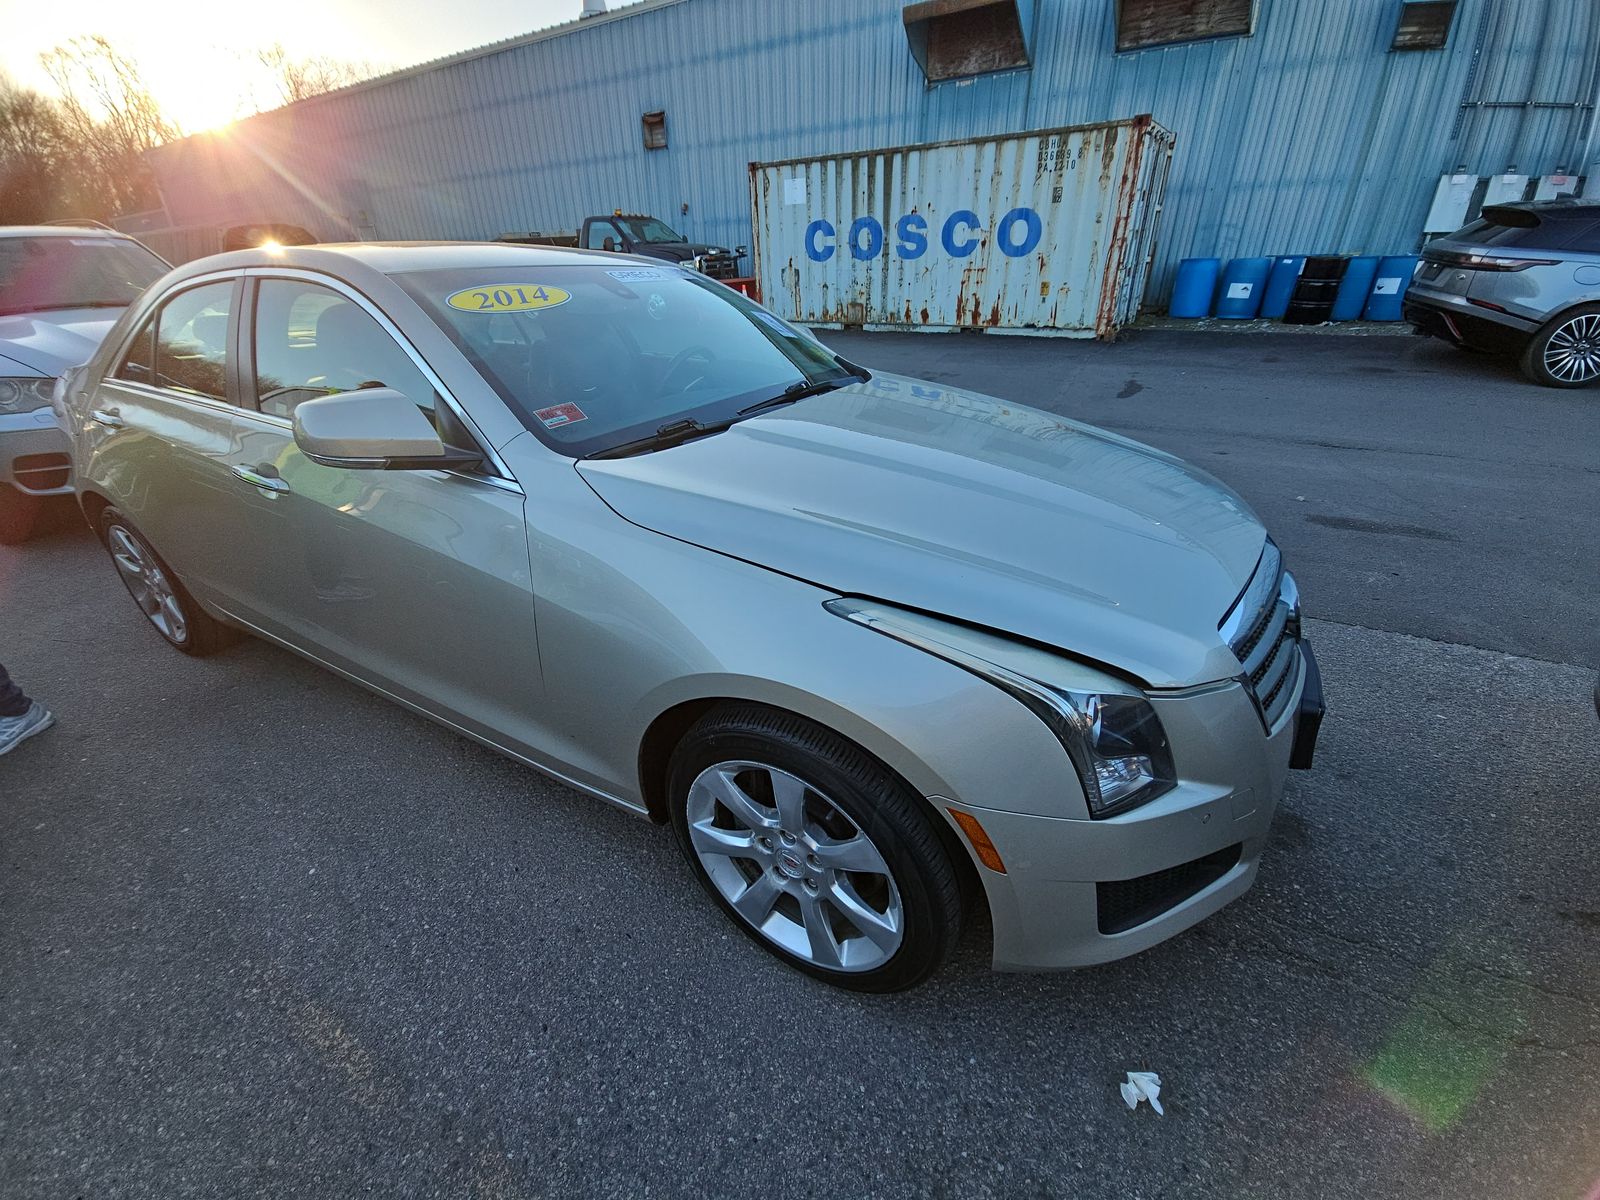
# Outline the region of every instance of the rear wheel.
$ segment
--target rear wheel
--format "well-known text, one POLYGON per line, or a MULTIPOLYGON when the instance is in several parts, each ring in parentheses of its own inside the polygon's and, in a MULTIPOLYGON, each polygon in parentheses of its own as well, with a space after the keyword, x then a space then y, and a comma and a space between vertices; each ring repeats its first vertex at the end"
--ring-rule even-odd
POLYGON ((1533 381, 1547 387, 1570 388, 1586 386, 1600 380, 1600 305, 1586 305, 1559 315, 1534 335, 1521 356, 1521 367, 1525 375, 1533 381))
POLYGON ((690 730, 674 754, 668 771, 672 818, 682 848, 709 894, 749 936, 792 967, 837 986, 859 991, 886 992, 912 987, 929 976, 948 956, 958 935, 962 907, 956 871, 917 796, 899 778, 841 737, 802 718, 752 705, 731 705, 708 714, 690 730))
POLYGON ((115 508, 107 507, 99 517, 99 532, 121 580, 145 616, 168 643, 187 654, 203 658, 238 640, 238 632, 205 613, 140 533, 115 508))
POLYGON ((42 502, 41 497, 23 492, 9 484, 0 484, 0 544, 13 545, 26 541, 33 531, 42 502))

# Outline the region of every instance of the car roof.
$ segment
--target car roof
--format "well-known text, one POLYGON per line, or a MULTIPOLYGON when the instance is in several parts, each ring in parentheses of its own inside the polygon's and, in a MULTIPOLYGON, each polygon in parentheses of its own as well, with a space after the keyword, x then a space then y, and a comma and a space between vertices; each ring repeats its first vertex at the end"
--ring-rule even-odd
POLYGON ((1517 201, 1486 205, 1484 209, 1510 209, 1538 214, 1548 213, 1574 217, 1600 216, 1600 199, 1569 197, 1564 197, 1556 199, 1543 201, 1517 201))
POLYGON ((118 231, 92 226, 34 225, 18 225, 14 226, 0 226, 0 238, 27 237, 68 237, 76 239, 95 238, 137 241, 132 235, 118 231))
POLYGON ((200 266, 207 270, 225 270, 246 267, 300 267, 338 274, 341 267, 354 264, 387 275, 418 271, 529 266, 576 266, 635 261, 664 265, 658 260, 598 251, 484 241, 421 241, 393 242, 321 243, 301 246, 261 247, 224 253, 185 263, 185 274, 200 266))

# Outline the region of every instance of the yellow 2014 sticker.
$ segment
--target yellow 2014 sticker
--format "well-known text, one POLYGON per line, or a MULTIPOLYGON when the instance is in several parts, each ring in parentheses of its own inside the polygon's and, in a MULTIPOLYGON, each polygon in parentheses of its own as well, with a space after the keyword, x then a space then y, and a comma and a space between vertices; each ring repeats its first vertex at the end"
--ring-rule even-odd
POLYGON ((491 313, 541 310, 566 303, 571 297, 567 290, 547 285, 482 285, 459 290, 446 297, 446 304, 460 311, 491 313))

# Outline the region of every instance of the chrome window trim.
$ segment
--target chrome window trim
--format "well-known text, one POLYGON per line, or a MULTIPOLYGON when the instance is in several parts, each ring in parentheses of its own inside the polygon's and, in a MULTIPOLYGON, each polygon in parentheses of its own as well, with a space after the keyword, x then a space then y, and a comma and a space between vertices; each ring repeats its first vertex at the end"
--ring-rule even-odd
POLYGON ((197 394, 162 388, 113 376, 103 379, 101 385, 128 389, 162 400, 187 403, 214 410, 230 416, 243 411, 238 407, 228 402, 197 394))
MULTIPOLYGON (((368 296, 338 277, 300 268, 245 267, 243 277, 258 280, 276 278, 296 280, 322 286, 337 292, 359 306, 380 325, 427 378, 440 398, 476 440, 479 448, 502 482, 511 483, 518 494, 522 494, 521 488, 516 486, 514 477, 482 430, 444 384, 442 380, 389 317, 368 296)), ((240 411, 275 421, 282 419, 262 414, 258 409, 241 407, 240 411)), ((476 479, 494 478, 451 471, 446 473, 476 479)), ((253 339, 255 334, 253 305, 249 335, 253 339)), ((240 382, 247 385, 253 396, 254 380, 240 382)))

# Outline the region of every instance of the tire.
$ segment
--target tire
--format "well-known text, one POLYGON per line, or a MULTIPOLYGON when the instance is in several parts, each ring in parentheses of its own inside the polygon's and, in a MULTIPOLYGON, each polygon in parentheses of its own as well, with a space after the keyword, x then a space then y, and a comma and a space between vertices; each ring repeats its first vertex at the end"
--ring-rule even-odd
POLYGON ((920 799, 902 780, 844 738, 803 718, 752 704, 730 704, 706 714, 683 737, 668 765, 668 786, 672 823, 689 864, 711 896, 748 936, 797 970, 844 989, 881 993, 907 989, 925 980, 947 959, 959 936, 962 908, 957 873, 920 799))
POLYGON ((22 491, 8 484, 0 484, 0 545, 16 545, 26 541, 32 535, 43 498, 22 491))
POLYGON ((137 529, 117 509, 107 506, 98 517, 98 533, 122 582, 151 624, 171 646, 191 656, 204 657, 215 653, 239 640, 239 632, 208 615, 137 529))
POLYGON ((1600 304, 1589 304, 1561 313, 1538 331, 1523 350, 1520 360, 1522 372, 1532 381, 1546 387, 1573 388, 1588 386, 1600 380, 1600 304))

